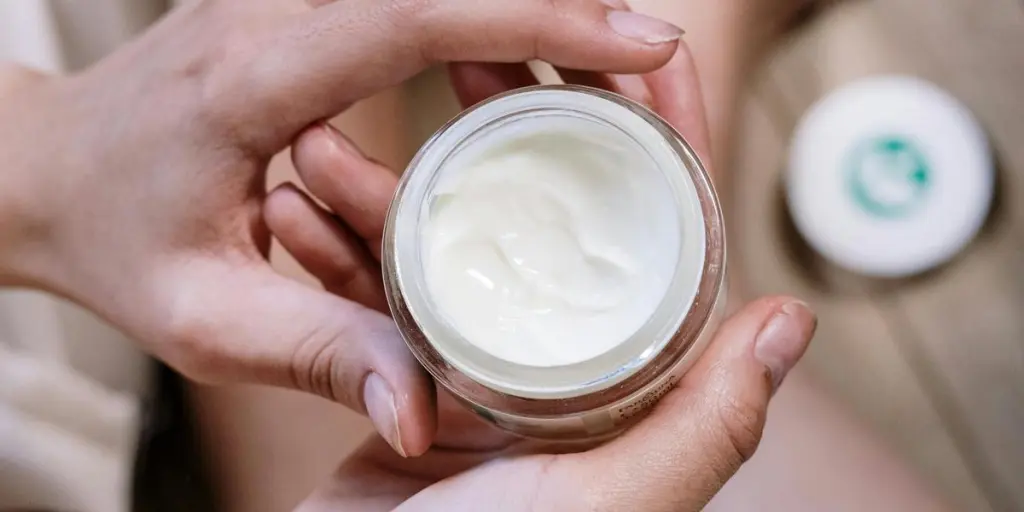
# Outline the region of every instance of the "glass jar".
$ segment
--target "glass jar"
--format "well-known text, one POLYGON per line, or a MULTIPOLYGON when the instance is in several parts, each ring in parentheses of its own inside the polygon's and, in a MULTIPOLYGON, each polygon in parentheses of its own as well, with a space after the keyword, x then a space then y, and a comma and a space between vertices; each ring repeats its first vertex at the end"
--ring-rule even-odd
POLYGON ((720 205, 709 177, 697 155, 677 131, 649 109, 622 96, 597 89, 565 85, 549 85, 519 89, 492 98, 469 109, 441 128, 418 152, 401 179, 389 211, 385 230, 382 263, 388 301, 395 320, 412 353, 442 386, 481 417, 510 432, 529 437, 556 440, 577 440, 607 437, 623 431, 668 392, 697 359, 712 336, 724 306, 725 236, 720 205), (644 325, 635 334, 605 354, 574 364, 541 367, 517 364, 496 357, 471 344, 437 311, 425 282, 421 240, 422 228, 431 206, 431 191, 441 174, 451 171, 450 161, 483 138, 530 129, 530 125, 572 130, 574 126, 603 129, 634 149, 637 158, 649 158, 672 193, 681 231, 678 263, 667 291, 644 325))

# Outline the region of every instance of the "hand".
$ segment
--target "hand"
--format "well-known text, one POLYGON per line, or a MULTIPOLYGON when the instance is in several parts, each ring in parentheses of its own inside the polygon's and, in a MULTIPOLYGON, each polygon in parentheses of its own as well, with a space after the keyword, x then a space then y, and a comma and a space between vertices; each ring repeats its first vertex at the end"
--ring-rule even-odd
POLYGON ((33 286, 66 296, 99 313, 190 378, 210 382, 251 382, 295 388, 323 395, 369 415, 382 434, 403 453, 417 455, 427 450, 435 431, 434 386, 405 348, 389 317, 357 303, 308 288, 275 274, 265 259, 270 238, 262 220, 265 168, 271 156, 288 146, 299 132, 381 89, 398 83, 432 63, 457 60, 520 62, 536 58, 571 67, 614 72, 643 72, 662 66, 676 49, 679 30, 667 23, 611 9, 596 0, 517 0, 509 3, 466 0, 208 0, 179 8, 136 41, 81 74, 54 79, 21 73, 0 91, 0 154, 5 173, 0 193, 0 284, 33 286))
MULTIPOLYGON (((372 438, 341 466, 330 482, 299 507, 302 511, 407 509, 414 510, 479 510, 484 503, 488 510, 609 510, 680 511, 699 510, 754 451, 759 441, 770 397, 788 371, 802 355, 814 331, 815 318, 803 303, 780 297, 757 301, 729 318, 697 365, 645 420, 617 440, 582 453, 566 453, 567 447, 522 440, 497 431, 457 404, 444 390, 439 392, 439 424, 435 445, 420 458, 401 458, 379 438, 372 438)), ((365 158, 353 143, 327 124, 308 129, 294 144, 292 154, 298 173, 310 192, 332 210, 321 209, 306 193, 287 183, 268 196, 265 212, 268 225, 284 246, 332 292, 383 311, 386 306, 377 262, 385 214, 398 179, 392 170, 365 158)), ((683 45, 669 64, 656 72, 641 76, 613 76, 560 69, 561 75, 569 81, 611 88, 653 106, 706 155, 707 145, 699 87, 689 54, 683 45)), ((454 86, 465 106, 514 87, 536 83, 524 65, 459 64, 451 66, 454 86)))

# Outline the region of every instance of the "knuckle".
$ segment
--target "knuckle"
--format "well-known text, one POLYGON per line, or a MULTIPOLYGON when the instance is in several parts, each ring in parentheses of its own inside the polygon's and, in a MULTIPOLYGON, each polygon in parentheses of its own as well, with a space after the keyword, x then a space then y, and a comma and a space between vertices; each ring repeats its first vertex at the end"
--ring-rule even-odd
MULTIPOLYGON (((291 238, 306 225, 305 218, 308 207, 300 191, 291 183, 285 183, 272 190, 265 199, 262 213, 267 226, 275 236, 287 238, 291 238)), ((297 173, 300 179, 308 183, 302 171, 297 171, 300 166, 296 165, 297 173)))
POLYGON ((251 101, 251 94, 239 94, 252 88, 246 84, 253 82, 253 75, 259 71, 260 48, 267 44, 255 21, 230 11, 231 5, 223 2, 214 2, 192 13, 192 22, 184 30, 188 36, 184 50, 177 50, 181 55, 171 69, 171 83, 178 85, 186 100, 188 112, 202 130, 212 132, 220 138, 232 141, 246 126, 247 102, 251 101))
POLYGON ((733 400, 728 402, 718 410, 719 421, 722 427, 722 433, 725 437, 724 443, 729 447, 737 465, 744 463, 752 457, 758 447, 763 430, 765 419, 765 413, 764 409, 753 404, 733 400))
POLYGON ((438 16, 438 11, 441 6, 438 0, 394 0, 388 4, 385 10, 386 24, 392 29, 408 38, 408 45, 403 49, 411 54, 418 54, 419 59, 424 65, 444 60, 445 52, 442 48, 446 37, 452 36, 444 26, 452 20, 442 14, 438 16))
POLYGON ((189 22, 182 28, 185 44, 181 58, 176 61, 173 73, 178 80, 204 82, 215 76, 230 63, 230 58, 236 54, 246 31, 245 27, 226 22, 230 18, 221 3, 205 2, 195 5, 188 14, 189 22))
POLYGON ((486 54, 491 59, 518 61, 533 60, 547 46, 557 30, 552 23, 558 20, 558 25, 569 26, 589 4, 589 0, 570 2, 562 0, 518 0, 512 4, 489 7, 475 7, 462 11, 454 11, 451 3, 440 0, 392 0, 387 8, 389 24, 410 39, 408 51, 417 51, 425 64, 461 60, 467 53, 486 54))
POLYGON ((183 82, 193 89, 192 95, 195 99, 196 117, 199 122, 208 127, 231 133, 240 122, 237 115, 241 98, 236 91, 242 90, 238 86, 243 81, 249 59, 244 50, 232 49, 231 36, 226 36, 226 40, 201 51, 182 67, 179 73, 183 82))
POLYGON ((343 291, 357 282, 359 278, 366 274, 366 270, 356 261, 346 255, 336 254, 330 256, 330 274, 324 276, 324 285, 333 290, 343 291))
POLYGON ((318 325, 312 328, 301 337, 291 359, 289 368, 292 385, 297 389, 315 394, 342 404, 354 404, 359 403, 358 397, 350 386, 339 385, 339 382, 347 382, 347 379, 340 378, 344 373, 339 340, 340 336, 337 332, 318 325))
POLYGON ((573 31, 576 23, 581 19, 589 19, 585 12, 586 8, 591 6, 591 2, 567 2, 563 0, 533 0, 529 3, 534 13, 531 17, 541 22, 530 24, 525 47, 527 59, 536 59, 548 54, 550 49, 558 44, 551 39, 561 38, 568 31, 573 31))

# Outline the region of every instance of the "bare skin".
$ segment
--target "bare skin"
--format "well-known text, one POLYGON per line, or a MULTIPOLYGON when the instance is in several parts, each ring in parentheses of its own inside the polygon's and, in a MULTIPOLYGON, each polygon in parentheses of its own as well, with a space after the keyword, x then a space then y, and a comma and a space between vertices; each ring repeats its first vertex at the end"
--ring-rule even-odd
MULTIPOLYGON (((773 403, 765 437, 758 452, 710 503, 709 510, 887 510, 934 511, 946 508, 920 480, 806 376, 796 373, 781 389, 773 403)), ((383 307, 379 290, 364 285, 377 281, 375 268, 368 274, 358 269, 373 259, 371 249, 360 246, 360 233, 351 226, 367 223, 352 216, 357 210, 383 216, 383 202, 355 203, 359 198, 345 192, 347 184, 378 182, 382 190, 394 185, 390 171, 363 161, 344 138, 329 130, 304 135, 292 154, 301 176, 314 194, 340 213, 349 226, 337 224, 294 189, 282 188, 273 194, 267 218, 284 244, 333 292, 383 307)), ((721 166, 728 154, 740 83, 802 3, 768 2, 741 0, 717 2, 712 6, 654 0, 633 2, 639 8, 686 26, 700 76, 710 127, 710 151, 717 165, 717 184, 721 192, 729 179, 721 166)), ((331 476, 333 484, 316 498, 324 506, 344 504, 351 508, 388 508, 440 478, 480 461, 536 449, 480 426, 476 419, 463 413, 441 395, 439 443, 421 460, 403 460, 390 453, 380 440, 371 440, 331 476)), ((454 490, 449 495, 434 487, 407 503, 429 509, 461 503, 493 502, 493 497, 510 483, 537 477, 537 468, 515 457, 500 467, 523 465, 525 474, 498 473, 502 481, 490 481, 487 471, 475 470, 447 481, 441 489, 454 490)), ((503 66, 489 73, 479 67, 458 66, 453 70, 455 90, 466 105, 509 86, 528 85, 533 79, 519 67, 503 66)), ((563 77, 580 82, 617 88, 643 101, 655 103, 645 83, 628 79, 621 82, 592 74, 563 72, 563 77)), ((228 492, 247 497, 288 495, 289 491, 279 477, 271 490, 238 482, 228 492)), ((282 449, 290 445, 288 427, 249 424, 239 429, 260 432, 282 449)), ((628 506, 642 510, 659 506, 643 500, 665 499, 656 486, 635 491, 628 506)), ((524 504, 498 501, 497 509, 544 509, 564 504, 551 500, 524 504)), ((362 124, 350 117, 346 123, 356 136, 382 127, 371 115, 362 124)), ((611 484, 594 474, 595 486, 622 485, 623 489, 637 489, 628 478, 611 484)), ((380 231, 363 229, 373 246, 380 231)), ((680 511, 697 503, 676 503, 680 511)), ((239 448, 264 452, 262 445, 239 448)), ((218 453, 234 460, 230 449, 218 453)), ((702 134, 687 132, 699 141, 702 134)), ((681 123, 685 131, 693 124, 681 123)))
MULTIPOLYGON (((392 322, 370 302, 339 288, 337 295, 311 289, 275 273, 265 259, 270 237, 264 219, 280 228, 280 204, 289 189, 267 198, 263 186, 268 158, 294 142, 297 161, 340 148, 320 121, 436 62, 520 62, 540 58, 566 69, 589 71, 586 80, 605 80, 599 73, 644 74, 654 105, 709 156, 701 100, 692 61, 674 25, 625 11, 620 5, 587 0, 530 0, 488 4, 470 0, 303 2, 295 0, 208 1, 179 9, 136 41, 79 75, 55 79, 13 70, 0 98, 0 153, 6 165, 0 208, 0 284, 35 287, 65 296, 100 314, 187 375, 204 382, 250 382, 313 392, 369 415, 393 451, 374 441, 303 505, 306 510, 403 506, 421 510, 471 504, 485 492, 498 509, 621 509, 641 496, 646 510, 692 510, 701 507, 756 448, 772 391, 803 353, 814 331, 814 315, 802 303, 782 296, 754 302, 730 318, 700 363, 642 424, 620 439, 589 451, 572 454, 534 454, 533 446, 485 434, 462 413, 449 413, 443 395, 436 410, 433 385, 404 348, 392 322), (466 428, 471 447, 449 442, 450 430, 466 428), (501 462, 478 464, 497 455, 495 441, 503 448, 501 462), (496 500, 488 490, 503 489, 505 499, 496 500), (48 141, 60 141, 60 151, 50 150, 48 141)), ((344 206, 362 203, 333 200, 328 204, 364 242, 379 236, 377 215, 348 215, 344 206)), ((358 179, 359 201, 377 201, 387 190, 363 160, 358 179)), ((482 83, 505 83, 493 66, 482 66, 483 73, 466 79, 466 94, 489 95, 482 83)), ((313 269, 315 257, 301 257, 313 269)))

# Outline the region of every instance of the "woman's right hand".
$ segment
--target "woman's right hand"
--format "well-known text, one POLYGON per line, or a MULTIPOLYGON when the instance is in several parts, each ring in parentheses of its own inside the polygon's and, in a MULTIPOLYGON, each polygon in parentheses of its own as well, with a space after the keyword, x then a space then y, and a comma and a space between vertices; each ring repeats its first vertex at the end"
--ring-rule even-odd
MULTIPOLYGON (((680 30, 670 24, 617 9, 597 0, 343 0, 206 0, 179 8, 135 41, 80 74, 63 78, 22 74, 0 93, 0 159, 4 164, 0 201, 0 284, 31 286, 67 296, 105 317, 187 376, 207 382, 247 382, 289 387, 316 393, 368 414, 382 435, 403 454, 416 455, 427 450, 435 431, 434 386, 404 346, 390 317, 356 303, 298 284, 276 274, 265 260, 270 237, 262 220, 266 163, 307 127, 338 114, 354 102, 399 83, 429 65, 447 61, 521 62, 539 58, 567 68, 624 73, 646 72, 663 66, 676 51, 680 30)), ((367 184, 348 181, 345 189, 356 194, 367 184)))
MULTIPOLYGON (((438 430, 433 447, 418 458, 399 458, 378 439, 369 439, 300 509, 304 511, 335 510, 382 510, 401 505, 411 510, 476 510, 482 502, 494 510, 699 510, 753 452, 759 442, 770 398, 786 374, 802 355, 814 332, 814 315, 804 304, 787 297, 772 297, 749 303, 725 322, 705 354, 649 416, 620 438, 587 451, 524 440, 504 433, 480 420, 441 389, 438 394, 438 430)), ((288 183, 270 194, 265 210, 267 224, 284 246, 333 293, 384 311, 386 306, 377 253, 388 206, 398 179, 393 171, 363 156, 351 141, 328 124, 307 129, 292 148, 294 167, 314 198, 288 183), (359 182, 358 193, 347 186, 359 182)), ((679 129, 706 159, 709 144, 696 72, 686 45, 681 45, 672 61, 653 73, 625 77, 563 69, 558 70, 567 81, 611 89, 648 104, 679 129)), ((523 64, 453 64, 453 85, 464 106, 516 87, 533 85, 537 81, 523 64)))

